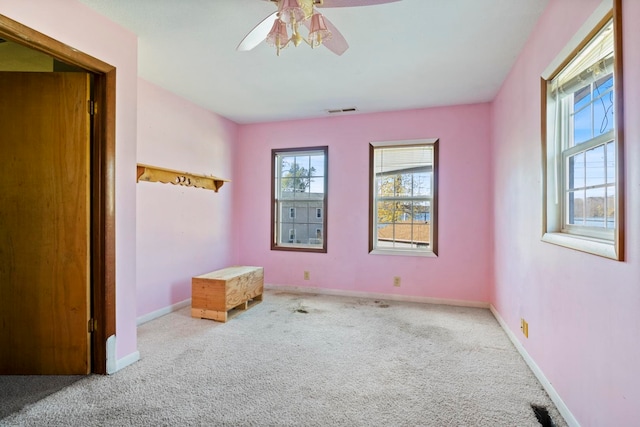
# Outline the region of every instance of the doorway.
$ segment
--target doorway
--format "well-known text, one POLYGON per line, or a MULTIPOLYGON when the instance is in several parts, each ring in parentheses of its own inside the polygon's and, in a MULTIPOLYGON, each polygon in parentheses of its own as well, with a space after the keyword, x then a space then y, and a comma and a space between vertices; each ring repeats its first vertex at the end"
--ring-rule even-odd
MULTIPOLYGON (((88 165, 90 169, 88 225, 90 232, 89 255, 90 291, 86 309, 93 313, 87 327, 91 332, 90 372, 102 374, 107 374, 107 339, 115 334, 115 80, 116 72, 115 67, 76 50, 0 14, 0 38, 33 49, 71 66, 80 68, 89 74, 93 80, 95 111, 91 133, 92 146, 88 158, 88 165)), ((26 312, 25 317, 38 314, 26 312)), ((5 98, 1 102, 9 102, 5 98)))

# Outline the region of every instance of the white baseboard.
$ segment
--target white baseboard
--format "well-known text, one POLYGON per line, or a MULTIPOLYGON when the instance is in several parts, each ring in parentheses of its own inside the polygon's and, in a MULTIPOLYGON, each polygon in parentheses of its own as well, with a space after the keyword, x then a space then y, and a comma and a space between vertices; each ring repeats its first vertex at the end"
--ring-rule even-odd
POLYGON ((264 288, 275 290, 285 291, 299 293, 311 293, 315 294, 339 296, 356 297, 372 299, 388 300, 423 303, 480 308, 489 308, 489 303, 483 302, 435 298, 412 296, 392 294, 376 293, 353 291, 307 287, 287 286, 267 284, 264 288))
MULTIPOLYGON (((107 341, 107 374, 112 374, 140 360, 140 354, 138 350, 122 358, 115 360, 116 346, 116 336, 111 336, 107 341)), ((147 314, 136 319, 137 326, 141 325, 155 319, 187 306, 191 305, 191 298, 183 301, 153 312, 147 314)))
POLYGON ((118 371, 140 360, 140 355, 139 351, 136 351, 128 355, 123 358, 117 360, 116 365, 116 371, 118 371))
POLYGON ((138 327, 143 324, 163 316, 170 313, 191 305, 191 298, 185 300, 144 315, 137 318, 136 323, 138 327))
POLYGON ((562 416, 570 427, 581 427, 577 420, 573 415, 542 371, 531 357, 512 331, 509 328, 493 305, 490 305, 489 308, 492 313, 515 347, 548 394, 562 416))
POLYGON ((116 339, 116 335, 112 335, 107 339, 106 346, 106 371, 108 375, 115 373, 117 370, 116 347, 115 348, 116 339))
POLYGON ((117 338, 114 334, 107 339, 107 351, 106 370, 108 375, 114 374, 120 370, 136 362, 141 358, 138 350, 120 359, 116 359, 116 344, 117 338))

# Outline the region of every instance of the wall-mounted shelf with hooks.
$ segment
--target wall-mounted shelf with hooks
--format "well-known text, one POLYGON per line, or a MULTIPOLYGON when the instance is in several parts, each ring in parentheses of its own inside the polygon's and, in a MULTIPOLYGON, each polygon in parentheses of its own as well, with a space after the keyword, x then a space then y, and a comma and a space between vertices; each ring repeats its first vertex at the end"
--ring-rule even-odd
POLYGON ((169 183, 177 185, 207 189, 217 192, 225 182, 229 182, 229 180, 210 175, 189 173, 160 167, 141 164, 137 164, 137 182, 141 181, 154 182, 169 183))

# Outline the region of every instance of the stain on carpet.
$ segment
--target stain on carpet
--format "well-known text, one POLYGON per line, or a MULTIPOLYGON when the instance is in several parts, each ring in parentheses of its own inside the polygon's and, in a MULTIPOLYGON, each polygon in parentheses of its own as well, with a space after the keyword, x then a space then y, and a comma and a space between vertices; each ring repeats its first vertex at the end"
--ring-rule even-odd
POLYGON ((546 427, 556 427, 552 420, 548 411, 545 407, 532 404, 531 407, 537 419, 541 426, 546 427))

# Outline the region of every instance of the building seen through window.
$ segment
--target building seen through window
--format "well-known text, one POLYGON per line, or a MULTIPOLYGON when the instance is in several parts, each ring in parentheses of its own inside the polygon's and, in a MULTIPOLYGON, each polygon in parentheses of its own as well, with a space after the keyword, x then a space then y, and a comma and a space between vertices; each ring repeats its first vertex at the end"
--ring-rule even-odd
POLYGON ((326 252, 326 222, 327 188, 327 147, 273 150, 273 204, 272 208, 273 218, 272 249, 316 251, 326 252))

